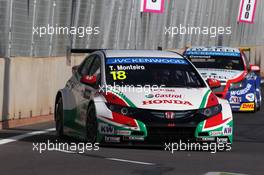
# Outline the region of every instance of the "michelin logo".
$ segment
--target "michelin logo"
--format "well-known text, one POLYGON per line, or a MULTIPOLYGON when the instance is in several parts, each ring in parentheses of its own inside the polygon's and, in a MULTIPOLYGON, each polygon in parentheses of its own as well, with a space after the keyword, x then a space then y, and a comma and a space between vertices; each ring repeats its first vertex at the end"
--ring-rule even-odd
POLYGON ((243 90, 231 91, 231 95, 234 96, 239 95, 237 96, 245 94, 251 89, 252 85, 251 84, 247 84, 246 88, 242 89, 243 90))

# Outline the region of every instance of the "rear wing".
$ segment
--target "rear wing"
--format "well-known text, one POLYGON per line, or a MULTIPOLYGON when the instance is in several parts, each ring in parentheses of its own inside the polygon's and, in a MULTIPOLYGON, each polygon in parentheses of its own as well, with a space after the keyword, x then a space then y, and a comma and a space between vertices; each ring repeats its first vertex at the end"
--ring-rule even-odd
POLYGON ((249 62, 251 58, 250 55, 251 57, 251 48, 249 47, 239 47, 239 50, 243 52, 246 56, 248 60, 247 61, 249 62))
POLYGON ((74 53, 88 53, 86 54, 92 53, 96 51, 104 50, 106 49, 83 49, 75 48, 67 47, 66 54, 66 64, 69 66, 71 66, 71 54, 74 53))

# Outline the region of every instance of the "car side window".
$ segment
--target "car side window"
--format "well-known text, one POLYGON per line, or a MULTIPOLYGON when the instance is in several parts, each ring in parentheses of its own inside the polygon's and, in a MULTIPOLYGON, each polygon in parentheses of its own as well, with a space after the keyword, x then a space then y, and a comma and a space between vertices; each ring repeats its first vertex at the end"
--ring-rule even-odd
POLYGON ((96 56, 97 55, 90 55, 92 56, 88 56, 85 60, 79 67, 78 72, 81 76, 86 75, 88 75, 90 67, 91 67, 93 61, 96 56))
POLYGON ((91 75, 96 75, 96 76, 100 74, 100 70, 101 64, 100 57, 98 56, 97 55, 94 59, 93 63, 92 64, 88 73, 88 75, 93 76, 91 75))

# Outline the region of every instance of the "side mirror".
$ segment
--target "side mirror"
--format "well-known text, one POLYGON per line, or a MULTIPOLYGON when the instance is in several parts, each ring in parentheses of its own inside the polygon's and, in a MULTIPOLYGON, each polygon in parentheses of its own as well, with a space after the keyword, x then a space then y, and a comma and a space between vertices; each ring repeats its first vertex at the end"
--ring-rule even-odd
POLYGON ((211 89, 220 87, 221 86, 221 82, 220 81, 216 79, 208 78, 206 81, 211 89))
POLYGON ((97 84, 97 77, 95 75, 91 76, 87 75, 84 75, 81 79, 81 81, 80 79, 81 83, 89 85, 94 86, 97 84))
POLYGON ((260 72, 260 67, 256 65, 250 65, 250 66, 249 70, 255 72, 260 72))
POLYGON ((73 66, 72 69, 72 74, 75 74, 76 73, 78 69, 78 64, 77 66, 73 66))

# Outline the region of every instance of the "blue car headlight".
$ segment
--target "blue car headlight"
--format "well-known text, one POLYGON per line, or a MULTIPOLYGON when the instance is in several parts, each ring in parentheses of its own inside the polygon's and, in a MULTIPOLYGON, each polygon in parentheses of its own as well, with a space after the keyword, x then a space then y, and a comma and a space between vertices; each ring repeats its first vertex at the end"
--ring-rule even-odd
POLYGON ((208 108, 200 109, 200 114, 201 114, 207 117, 211 117, 218 114, 222 111, 222 107, 221 104, 217 104, 219 105, 213 106, 208 108))

